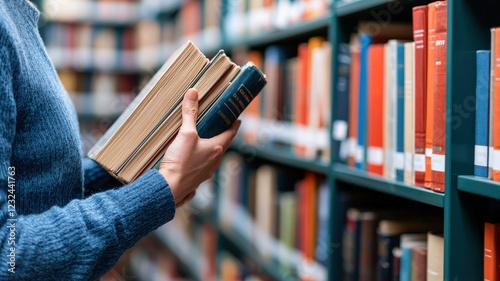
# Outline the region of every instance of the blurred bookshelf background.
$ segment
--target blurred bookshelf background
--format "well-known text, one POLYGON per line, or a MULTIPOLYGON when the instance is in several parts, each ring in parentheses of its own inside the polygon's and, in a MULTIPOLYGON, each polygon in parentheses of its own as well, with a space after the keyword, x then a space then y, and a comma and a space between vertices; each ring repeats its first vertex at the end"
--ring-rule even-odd
POLYGON ((260 100, 255 101, 242 118, 247 119, 233 148, 248 144, 266 146, 273 143, 282 151, 291 152, 292 158, 307 157, 319 167, 319 173, 245 160, 239 153, 228 154, 217 177, 203 184, 192 202, 178 210, 174 220, 143 239, 125 254, 117 265, 101 280, 296 280, 300 276, 314 280, 326 280, 326 253, 320 252, 327 244, 328 211, 326 173, 329 156, 328 132, 330 84, 330 73, 326 72, 318 77, 315 86, 322 87, 314 104, 307 105, 303 102, 310 90, 308 81, 302 81, 302 88, 294 92, 298 99, 284 96, 292 90, 298 74, 312 71, 304 63, 310 59, 309 46, 317 49, 316 68, 330 69, 331 47, 327 39, 327 28, 330 22, 330 2, 325 0, 287 1, 175 0, 171 1, 149 0, 78 0, 74 1, 46 0, 37 2, 41 9, 40 31, 48 52, 61 79, 77 110, 84 153, 98 140, 174 51, 189 39, 209 58, 222 48, 240 65, 250 61, 267 70, 270 92, 278 92, 280 97, 269 95, 266 108, 260 109, 260 100), (297 225, 299 208, 308 216, 316 216, 320 209, 316 205, 319 191, 322 195, 320 216, 301 228, 297 225), (304 126, 310 118, 316 119, 315 128, 304 126), (258 128, 269 129, 267 136, 257 134, 258 128), (323 243, 316 245, 316 237, 320 231, 323 243), (299 198, 298 191, 308 195, 303 200, 299 198), (297 140, 302 144, 296 149, 292 147, 297 140), (253 188, 258 180, 262 188, 253 188), (305 61, 299 70, 299 60, 305 61), (235 173, 235 168, 246 173, 235 173), (285 178, 295 172, 292 179, 285 178), (277 201, 281 212, 277 213, 277 201))
MULTIPOLYGON (((38 0, 41 9, 40 32, 59 75, 78 112, 84 153, 89 150, 139 92, 177 47, 190 40, 210 58, 221 48, 239 65, 251 60, 267 74, 268 84, 242 115, 242 127, 214 178, 202 184, 192 202, 178 210, 175 219, 143 239, 125 254, 117 265, 102 280, 389 280, 480 280, 495 269, 494 261, 487 261, 483 250, 500 244, 500 186, 498 178, 474 174, 474 154, 483 173, 487 172, 487 146, 475 153, 477 127, 487 133, 487 102, 471 106, 468 102, 481 75, 494 78, 494 71, 476 64, 476 51, 491 48, 491 54, 499 57, 500 51, 494 52, 489 29, 500 25, 500 18, 493 13, 500 7, 494 1, 458 0, 440 1, 418 0, 109 0, 38 0), (430 33, 439 27, 439 34, 430 33)), ((488 82, 482 82, 483 95, 488 95, 488 82)), ((500 262, 500 250, 495 255, 500 262)))

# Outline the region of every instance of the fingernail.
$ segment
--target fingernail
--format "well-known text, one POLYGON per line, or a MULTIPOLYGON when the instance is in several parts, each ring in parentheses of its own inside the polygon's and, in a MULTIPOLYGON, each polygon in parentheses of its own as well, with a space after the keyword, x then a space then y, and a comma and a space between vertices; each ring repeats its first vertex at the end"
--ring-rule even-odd
POLYGON ((197 97, 198 99, 196 91, 192 90, 188 90, 186 94, 187 95, 187 99, 191 101, 197 101, 197 97))

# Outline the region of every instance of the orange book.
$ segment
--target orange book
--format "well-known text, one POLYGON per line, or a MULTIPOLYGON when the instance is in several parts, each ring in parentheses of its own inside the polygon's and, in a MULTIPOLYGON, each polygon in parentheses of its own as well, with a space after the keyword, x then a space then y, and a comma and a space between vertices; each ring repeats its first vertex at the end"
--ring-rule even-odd
POLYGON ((496 281, 500 280, 500 224, 486 223, 484 225, 484 281, 496 281))
POLYGON ((499 120, 500 116, 500 28, 495 28, 491 31, 495 33, 493 37, 494 42, 492 42, 492 50, 495 50, 491 54, 492 58, 492 62, 493 74, 494 75, 492 83, 493 89, 492 88, 493 117, 493 131, 489 133, 492 134, 493 142, 493 151, 491 167, 492 167, 492 179, 496 181, 500 181, 500 122, 494 120, 499 120))
POLYGON ((435 62, 434 58, 435 54, 435 45, 436 11, 436 5, 441 2, 435 2, 428 5, 428 25, 427 56, 427 96, 426 101, 427 105, 426 112, 426 121, 425 150, 425 187, 430 189, 432 176, 431 167, 432 145, 433 136, 434 100, 434 76, 435 62))
MULTIPOLYGON (((257 133, 259 128, 258 124, 258 120, 261 115, 260 108, 261 102, 260 95, 259 93, 250 103, 244 113, 245 117, 249 118, 248 122, 246 122, 250 129, 244 131, 244 138, 246 142, 251 143, 256 143, 258 135, 257 133)), ((252 62, 260 69, 262 69, 262 53, 258 51, 253 50, 248 52, 246 60, 252 62)))
POLYGON ((367 153, 367 171, 381 175, 383 175, 384 169, 383 165, 384 145, 384 109, 384 58, 385 50, 383 44, 370 45, 368 52, 368 106, 368 110, 367 114, 368 118, 367 143, 368 148, 367 153))
POLYGON ((360 63, 360 59, 359 38, 356 34, 351 37, 350 47, 351 59, 350 77, 349 100, 349 118, 348 122, 349 130, 349 135, 348 144, 349 150, 348 165, 354 167, 355 165, 355 155, 357 143, 358 119, 358 105, 359 85, 360 63))
POLYGON ((447 39, 447 2, 441 2, 435 5, 436 12, 435 47, 434 91, 434 105, 432 149, 431 168, 432 172, 431 183, 431 189, 440 192, 444 192, 445 186, 445 162, 446 122, 446 61, 447 39))
MULTIPOLYGON (((307 43, 303 43, 298 46, 297 77, 297 94, 295 106, 295 116, 294 121, 295 125, 306 127, 308 126, 309 108, 309 95, 308 91, 309 89, 309 48, 307 43)), ((296 145, 296 155, 303 157, 306 155, 306 146, 296 145)))

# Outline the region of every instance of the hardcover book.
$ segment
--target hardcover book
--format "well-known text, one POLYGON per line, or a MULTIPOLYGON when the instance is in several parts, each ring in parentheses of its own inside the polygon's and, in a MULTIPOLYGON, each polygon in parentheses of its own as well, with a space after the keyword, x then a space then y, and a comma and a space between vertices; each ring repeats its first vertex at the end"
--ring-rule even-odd
POLYGON ((414 160, 414 169, 415 185, 424 186, 425 182, 425 173, 426 169, 425 160, 426 121, 427 103, 427 77, 428 25, 428 8, 425 4, 424 6, 418 6, 413 8, 413 26, 415 47, 414 52, 414 119, 414 124, 415 140, 414 145, 415 149, 414 160))
POLYGON ((199 112, 197 122, 198 135, 203 138, 209 138, 219 134, 229 128, 247 106, 266 84, 266 76, 250 62, 241 68, 230 60, 222 50, 212 59, 208 60, 205 56, 192 42, 188 41, 171 56, 112 126, 88 153, 88 157, 96 161, 112 175, 123 183, 129 183, 154 166, 161 158, 168 147, 175 137, 181 125, 182 117, 181 105, 184 93, 190 88, 196 88, 199 93, 199 112))
POLYGON ((488 158, 489 136, 489 100, 490 96, 489 92, 490 74, 490 50, 481 50, 476 52, 476 61, 477 65, 476 80, 476 117, 475 138, 474 171, 474 175, 486 178, 488 177, 488 158))

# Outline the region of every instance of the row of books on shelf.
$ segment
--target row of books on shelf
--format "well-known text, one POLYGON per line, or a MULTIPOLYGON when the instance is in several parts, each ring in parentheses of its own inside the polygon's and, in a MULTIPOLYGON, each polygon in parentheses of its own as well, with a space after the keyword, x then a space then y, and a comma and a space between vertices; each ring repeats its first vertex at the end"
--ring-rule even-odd
MULTIPOLYGON (((500 119, 500 28, 491 28, 491 50, 478 50, 476 53, 476 71, 475 122, 474 175, 491 179, 495 181, 500 181, 500 123, 498 123, 500 119)), ((469 104, 464 104, 465 110, 469 104)))
POLYGON ((331 44, 322 37, 312 37, 306 42, 301 43, 296 47, 289 47, 273 45, 266 48, 263 52, 257 51, 235 50, 232 57, 236 62, 245 60, 254 62, 257 66, 261 66, 268 79, 268 83, 263 94, 256 97, 242 115, 242 126, 240 130, 244 140, 251 144, 279 145, 289 148, 290 152, 304 159, 320 159, 326 162, 329 160, 329 132, 331 108, 331 44))
POLYGON ((336 113, 333 129, 334 145, 338 161, 390 179, 428 188, 440 192, 444 192, 446 121, 446 34, 447 2, 440 1, 413 8, 413 25, 394 23, 374 29, 369 22, 360 22, 357 34, 353 34, 350 44, 340 44, 336 113))
POLYGON ((260 255, 264 262, 280 268, 282 272, 311 280, 326 280, 326 265, 330 252, 328 230, 329 190, 324 178, 309 172, 304 173, 286 168, 281 168, 269 165, 256 166, 248 163, 242 156, 236 153, 228 153, 223 159, 219 173, 219 219, 222 227, 236 233, 250 243, 260 255))
POLYGON ((46 20, 52 21, 75 22, 89 21, 92 22, 100 22, 112 24, 125 24, 134 23, 145 18, 152 18, 157 17, 159 13, 173 11, 179 8, 185 1, 181 0, 162 1, 156 0, 117 0, 113 1, 97 0, 77 0, 69 2, 54 0, 43 1, 43 9, 46 20))
MULTIPOLYGON (((92 21, 79 23, 54 22, 44 27, 44 35, 47 49, 56 67, 67 67, 79 69, 95 68, 105 70, 150 70, 162 64, 174 50, 181 46, 187 40, 191 40, 203 49, 213 49, 220 45, 220 7, 211 1, 184 1, 178 13, 168 19, 163 20, 157 19, 144 19, 136 22, 132 25, 123 26, 95 25, 92 21)), ((100 7, 106 3, 118 4, 123 2, 111 2, 89 1, 81 1, 87 4, 92 3, 100 7)), ((64 7, 69 6, 74 10, 76 6, 72 5, 64 5, 58 13, 68 17, 72 17, 70 12, 64 11, 64 7)), ((120 14, 119 10, 110 10, 114 14, 120 14)), ((135 5, 134 3, 127 1, 128 5, 135 5)), ((83 14, 81 10, 77 9, 79 14, 83 14)))
POLYGON ((256 35, 261 32, 283 29, 295 24, 306 21, 310 21, 328 14, 332 0, 286 0, 282 1, 264 0, 255 1, 253 0, 237 0, 228 2, 226 14, 223 19, 224 33, 227 38, 231 40, 235 40, 249 36, 256 35))
POLYGON ((444 280, 444 244, 442 232, 443 223, 440 216, 432 213, 423 214, 412 209, 396 208, 365 203, 362 207, 350 207, 345 211, 346 215, 343 234, 343 258, 344 280, 356 281, 366 280, 395 281, 444 280))
POLYGON ((126 74, 98 73, 81 73, 73 71, 61 70, 58 73, 60 79, 73 102, 78 114, 99 117, 116 117, 128 106, 135 96, 138 91, 138 86, 142 79, 136 75, 126 74))
POLYGON ((221 44, 219 26, 212 26, 192 31, 185 29, 187 19, 192 22, 191 17, 195 18, 201 15, 185 15, 181 13, 172 20, 161 21, 157 20, 142 20, 133 26, 113 27, 102 25, 67 23, 50 23, 43 30, 47 51, 56 68, 70 68, 80 70, 100 70, 130 72, 143 71, 150 71, 161 65, 174 51, 188 40, 192 41, 203 50, 214 50, 221 44))
POLYGON ((191 280, 182 269, 179 265, 177 254, 163 245, 161 241, 151 236, 148 236, 140 241, 130 250, 128 264, 129 269, 123 274, 115 274, 119 276, 106 276, 100 279, 103 281, 120 280, 139 280, 143 281, 150 280, 191 280))
POLYGON ((186 270, 190 271, 191 276, 196 276, 198 280, 216 280, 217 274, 217 242, 218 236, 216 227, 208 222, 199 222, 193 219, 191 211, 188 207, 184 207, 178 209, 173 220, 159 228, 154 232, 154 236, 165 244, 176 256, 180 263, 187 267, 186 270))

